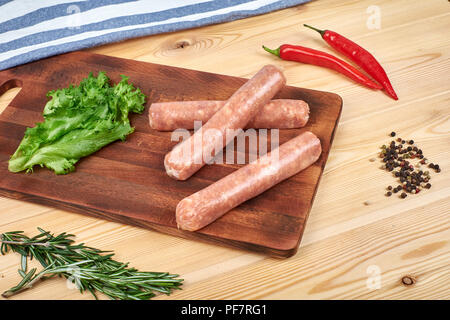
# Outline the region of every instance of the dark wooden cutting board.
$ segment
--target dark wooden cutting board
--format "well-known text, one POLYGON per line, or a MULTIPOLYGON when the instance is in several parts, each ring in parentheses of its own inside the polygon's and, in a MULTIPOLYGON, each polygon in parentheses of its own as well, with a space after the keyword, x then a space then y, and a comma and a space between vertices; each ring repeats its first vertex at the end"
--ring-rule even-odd
POLYGON ((82 52, 75 52, 30 63, 0 72, 0 94, 13 87, 19 86, 23 88, 0 116, 0 195, 16 199, 34 202, 162 232, 191 239, 196 239, 261 252, 272 256, 287 257, 296 253, 328 155, 342 107, 342 99, 336 94, 286 86, 276 98, 302 99, 309 103, 311 111, 309 123, 305 129, 280 130, 280 144, 296 136, 303 130, 310 130, 320 138, 323 151, 319 160, 312 166, 241 205, 210 225, 197 232, 190 232, 176 229, 175 206, 183 198, 207 186, 234 171, 242 165, 207 165, 186 181, 176 181, 166 175, 163 163, 164 156, 175 144, 171 139, 171 133, 152 130, 148 124, 148 108, 151 102, 178 100, 225 100, 247 80, 245 79, 82 52), (48 169, 36 168, 32 174, 20 173, 10 173, 7 168, 10 155, 14 153, 24 135, 25 129, 42 120, 41 113, 47 100, 46 93, 51 90, 77 84, 91 72, 105 71, 115 84, 122 74, 129 76, 131 83, 141 88, 148 98, 145 112, 141 115, 132 115, 131 122, 136 130, 123 142, 116 142, 79 161, 74 173, 58 176, 48 169))

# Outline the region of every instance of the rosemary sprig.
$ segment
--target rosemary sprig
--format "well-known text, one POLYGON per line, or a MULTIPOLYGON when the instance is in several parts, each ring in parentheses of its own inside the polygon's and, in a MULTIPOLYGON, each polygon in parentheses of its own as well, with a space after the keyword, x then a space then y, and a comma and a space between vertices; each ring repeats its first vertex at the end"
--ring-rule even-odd
POLYGON ((65 278, 79 289, 81 293, 88 291, 97 299, 96 292, 101 292, 112 299, 126 300, 130 299, 137 300, 149 299, 155 296, 155 291, 168 295, 175 289, 180 289, 183 279, 178 279, 178 275, 165 272, 141 272, 134 268, 128 267, 128 263, 122 263, 111 259, 114 254, 81 244, 74 244, 73 234, 62 233, 56 236, 38 227, 39 234, 31 238, 24 235, 22 231, 15 231, 1 234, 1 246, 0 251, 3 256, 10 250, 22 255, 21 266, 18 272, 23 279, 16 286, 4 292, 2 297, 9 297, 30 288, 39 281, 56 276, 65 278), (44 269, 37 273, 36 267, 27 272, 27 258, 38 260, 44 269))

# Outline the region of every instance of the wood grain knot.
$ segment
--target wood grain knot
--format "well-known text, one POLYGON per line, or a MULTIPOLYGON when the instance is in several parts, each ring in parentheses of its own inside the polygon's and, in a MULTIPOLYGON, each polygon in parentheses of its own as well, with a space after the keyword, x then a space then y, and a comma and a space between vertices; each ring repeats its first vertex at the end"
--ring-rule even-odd
POLYGON ((198 55, 199 52, 208 49, 214 45, 214 40, 206 37, 203 38, 196 35, 186 35, 182 37, 172 37, 168 39, 168 40, 161 44, 161 49, 155 53, 157 56, 168 57, 172 57, 182 55, 198 55))
POLYGON ((180 48, 182 49, 186 47, 191 45, 191 43, 189 43, 189 42, 185 40, 182 40, 175 43, 175 48, 180 49, 180 48))
POLYGON ((416 279, 414 277, 407 275, 408 276, 404 276, 401 280, 402 284, 406 286, 410 286, 415 284, 416 283, 416 279))
POLYGON ((190 48, 196 46, 198 41, 197 41, 196 37, 183 37, 182 39, 178 38, 179 39, 171 39, 163 45, 163 51, 181 51, 181 50, 190 48))

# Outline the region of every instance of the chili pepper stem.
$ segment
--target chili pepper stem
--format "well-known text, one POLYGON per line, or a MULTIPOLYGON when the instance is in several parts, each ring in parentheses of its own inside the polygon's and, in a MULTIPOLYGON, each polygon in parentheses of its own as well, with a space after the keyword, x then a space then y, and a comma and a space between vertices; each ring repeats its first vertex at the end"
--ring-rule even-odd
POLYGON ((311 29, 316 31, 321 34, 322 37, 326 31, 327 30, 321 30, 306 24, 303 24, 304 26, 311 29))
POLYGON ((262 45, 263 49, 270 53, 275 55, 279 57, 280 57, 280 48, 275 49, 271 49, 266 47, 263 45, 263 47, 262 45))

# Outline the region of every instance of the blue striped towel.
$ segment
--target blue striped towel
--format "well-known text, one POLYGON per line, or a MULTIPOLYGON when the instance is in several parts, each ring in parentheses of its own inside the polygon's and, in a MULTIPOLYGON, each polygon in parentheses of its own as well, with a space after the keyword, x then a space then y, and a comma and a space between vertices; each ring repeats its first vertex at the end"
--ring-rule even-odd
POLYGON ((67 52, 141 36, 169 32, 239 19, 301 4, 311 0, 77 0, 0 0, 0 70, 47 57, 67 52))

